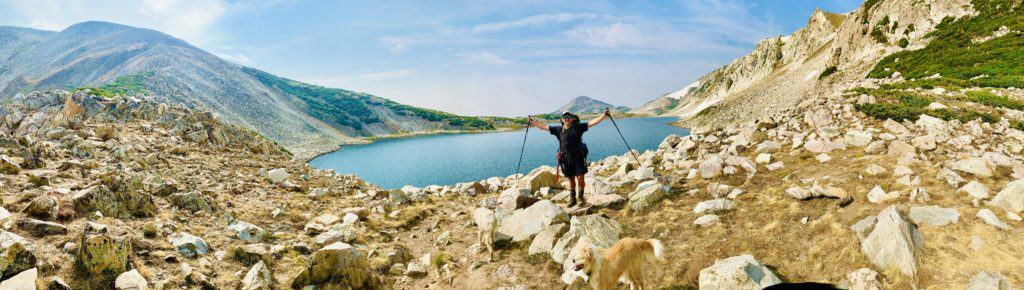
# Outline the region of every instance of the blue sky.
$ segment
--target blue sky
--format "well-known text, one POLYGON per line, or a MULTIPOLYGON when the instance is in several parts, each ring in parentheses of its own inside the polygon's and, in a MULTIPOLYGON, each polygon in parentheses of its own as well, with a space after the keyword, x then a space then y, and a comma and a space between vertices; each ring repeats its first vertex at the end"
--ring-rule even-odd
POLYGON ((471 1, 323 1, 301 0, 256 1, 204 0, 84 1, 0 0, 0 24, 58 30, 80 21, 101 20, 160 30, 239 64, 258 68, 278 75, 320 85, 366 92, 405 103, 470 115, 496 115, 513 116, 552 111, 576 95, 586 95, 618 105, 636 106, 682 87, 711 70, 749 52, 761 38, 790 33, 803 26, 816 7, 845 14, 860 5, 862 1, 808 1, 786 0, 752 1, 712 0, 678 1, 538 1, 516 0, 471 1))

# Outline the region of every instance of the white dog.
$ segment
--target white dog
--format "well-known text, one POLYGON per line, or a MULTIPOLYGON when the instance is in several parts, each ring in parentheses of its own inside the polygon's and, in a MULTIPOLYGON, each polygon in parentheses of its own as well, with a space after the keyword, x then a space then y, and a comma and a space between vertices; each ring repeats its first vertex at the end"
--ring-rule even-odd
POLYGON ((486 208, 480 207, 482 208, 476 208, 473 213, 473 218, 476 225, 477 225, 478 241, 481 245, 486 246, 488 253, 488 262, 493 261, 493 250, 494 238, 497 228, 498 223, 494 212, 486 208))

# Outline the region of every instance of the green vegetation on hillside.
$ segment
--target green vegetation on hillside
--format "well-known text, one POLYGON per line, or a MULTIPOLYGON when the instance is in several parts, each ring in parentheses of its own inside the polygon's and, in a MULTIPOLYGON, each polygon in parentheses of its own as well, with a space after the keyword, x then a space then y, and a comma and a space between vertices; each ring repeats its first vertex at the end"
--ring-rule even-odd
POLYGON ((477 117, 465 117, 444 112, 405 105, 367 94, 340 89, 317 86, 283 78, 255 69, 244 67, 243 71, 253 76, 266 85, 282 91, 299 99, 304 103, 307 113, 339 129, 350 128, 354 133, 369 135, 366 129, 366 125, 384 122, 378 110, 386 108, 397 114, 407 116, 415 116, 430 121, 443 122, 458 129, 467 130, 485 130, 494 129, 493 125, 477 117))
POLYGON ((823 79, 837 72, 837 67, 835 66, 829 66, 819 75, 818 79, 823 79))
POLYGON ((973 6, 980 13, 973 17, 966 17, 956 20, 950 18, 944 19, 928 37, 933 38, 925 48, 917 50, 897 52, 886 57, 868 74, 872 78, 884 78, 890 76, 893 71, 898 71, 907 79, 922 78, 939 73, 944 81, 932 81, 949 83, 958 82, 965 86, 998 87, 1024 87, 1024 42, 1024 35, 1018 32, 1012 32, 1004 36, 979 43, 972 43, 972 39, 990 36, 1003 25, 1013 31, 1024 31, 1024 12, 1021 7, 1013 7, 1015 0, 973 0, 973 6))
POLYGON ((89 89, 92 94, 106 98, 113 98, 117 96, 140 95, 145 94, 147 91, 144 80, 155 75, 153 71, 148 71, 135 74, 122 76, 115 79, 115 81, 98 87, 79 87, 74 90, 80 90, 89 89))

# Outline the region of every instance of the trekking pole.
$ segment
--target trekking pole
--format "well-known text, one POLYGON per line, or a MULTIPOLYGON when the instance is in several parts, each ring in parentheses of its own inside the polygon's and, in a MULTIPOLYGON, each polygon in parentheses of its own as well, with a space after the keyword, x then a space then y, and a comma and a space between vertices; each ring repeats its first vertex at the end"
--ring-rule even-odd
POLYGON ((639 160, 635 153, 633 151, 621 132, 615 121, 615 120, 609 112, 608 116, 609 118, 612 122, 625 145, 634 158, 635 160, 638 164, 638 166, 642 166, 642 164, 639 160))
POLYGON ((522 145, 521 152, 515 173, 515 174, 519 174, 522 160, 524 154, 526 141, 527 141, 528 132, 531 124, 530 123, 530 117, 528 114, 527 121, 527 122, 522 145))

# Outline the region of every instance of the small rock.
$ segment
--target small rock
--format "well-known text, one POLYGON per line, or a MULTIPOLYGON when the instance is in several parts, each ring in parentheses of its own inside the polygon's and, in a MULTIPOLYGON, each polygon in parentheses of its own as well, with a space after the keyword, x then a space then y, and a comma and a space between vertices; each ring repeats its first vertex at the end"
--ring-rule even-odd
POLYGON ((171 244, 184 256, 188 258, 193 258, 199 255, 203 255, 208 254, 210 250, 209 247, 203 239, 184 232, 179 232, 170 235, 168 238, 171 244))
POLYGON ((700 289, 762 289, 782 282, 772 271, 758 261, 752 255, 746 255, 736 256, 717 261, 711 266, 700 271, 699 278, 699 285, 700 289))
POLYGON ((136 270, 134 269, 123 273, 118 276, 115 281, 115 288, 119 290, 144 290, 149 289, 147 280, 136 270))
POLYGON ((707 214, 697 218, 697 219, 692 223, 699 226, 706 227, 712 225, 716 223, 720 220, 719 216, 712 214, 707 214))
POLYGON ((1011 227, 996 216, 994 212, 988 209, 980 209, 976 215, 976 217, 980 218, 986 223, 996 227, 1003 230, 1009 230, 1011 227))
POLYGON ((697 204, 694 209, 694 214, 714 213, 726 211, 733 209, 733 207, 736 205, 730 200, 722 198, 718 198, 713 200, 703 201, 697 204))
POLYGON ((921 206, 911 207, 909 212, 911 220, 916 224, 923 224, 937 227, 941 227, 950 224, 956 224, 959 218, 959 214, 955 208, 943 208, 933 205, 931 206, 921 206))
POLYGON ((1013 289, 1012 284, 1007 277, 998 272, 993 272, 981 271, 972 279, 970 284, 964 290, 1009 290, 1013 289))

